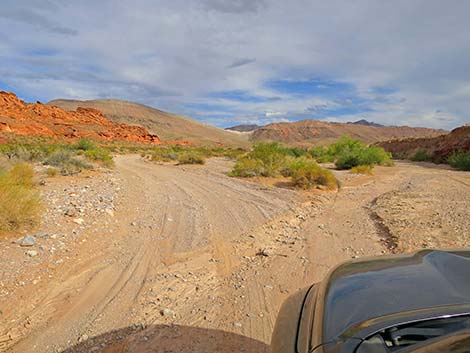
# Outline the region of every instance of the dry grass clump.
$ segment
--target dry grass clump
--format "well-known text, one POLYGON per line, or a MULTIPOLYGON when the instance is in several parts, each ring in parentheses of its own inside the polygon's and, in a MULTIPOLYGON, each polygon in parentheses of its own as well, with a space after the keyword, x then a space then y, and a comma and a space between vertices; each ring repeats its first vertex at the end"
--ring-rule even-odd
POLYGON ((182 165, 185 164, 199 164, 201 165, 205 163, 205 159, 203 155, 195 151, 188 151, 178 155, 178 164, 182 165))
POLYGON ((33 187, 33 170, 27 163, 18 163, 7 171, 0 172, 0 231, 9 231, 16 230, 24 226, 32 226, 38 223, 41 209, 39 193, 33 187))
POLYGON ((356 174, 373 175, 373 170, 374 166, 372 165, 361 165, 351 168, 350 172, 356 174))
POLYGON ((291 164, 290 169, 291 173, 292 183, 297 187, 303 189, 310 189, 317 186, 321 186, 325 187, 329 189, 336 189, 338 186, 338 182, 337 180, 331 171, 320 167, 314 160, 306 158, 299 158, 291 164))

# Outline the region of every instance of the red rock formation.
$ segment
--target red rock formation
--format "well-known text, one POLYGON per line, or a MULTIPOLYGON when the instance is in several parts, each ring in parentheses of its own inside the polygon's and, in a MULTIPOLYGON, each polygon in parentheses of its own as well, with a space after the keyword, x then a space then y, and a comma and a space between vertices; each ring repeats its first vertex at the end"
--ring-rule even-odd
POLYGON ((440 161, 445 160, 453 151, 470 151, 470 124, 456 128, 449 133, 444 135, 432 138, 416 138, 400 139, 382 142, 377 144, 392 153, 395 158, 411 158, 419 150, 425 150, 432 160, 440 161))
POLYGON ((106 118, 99 110, 91 108, 83 108, 79 107, 76 111, 66 111, 58 107, 36 103, 26 103, 20 100, 15 94, 1 91, 0 94, 0 132, 7 132, 22 135, 37 135, 61 138, 89 138, 104 141, 123 141, 159 144, 161 142, 157 135, 151 134, 144 128, 140 127, 117 123, 106 118))

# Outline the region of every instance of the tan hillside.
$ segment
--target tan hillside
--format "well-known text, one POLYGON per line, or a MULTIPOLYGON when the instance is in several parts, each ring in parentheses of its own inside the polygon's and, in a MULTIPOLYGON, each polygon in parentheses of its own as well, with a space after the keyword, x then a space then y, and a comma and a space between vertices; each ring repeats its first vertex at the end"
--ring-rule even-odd
POLYGON ((335 141, 341 137, 347 135, 361 140, 367 143, 403 138, 414 137, 435 137, 446 133, 446 131, 426 128, 416 128, 405 126, 372 126, 348 123, 332 123, 315 120, 304 120, 300 121, 287 123, 274 123, 260 128, 254 131, 251 137, 252 141, 276 141, 288 144, 299 145, 327 144, 335 141))
POLYGON ((192 119, 162 111, 148 106, 132 102, 112 99, 82 101, 76 100, 57 99, 49 102, 48 104, 57 106, 67 110, 74 110, 80 107, 93 108, 98 109, 104 113, 107 118, 116 122, 141 126, 158 135, 164 141, 184 140, 196 144, 220 144, 232 146, 242 146, 248 144, 248 137, 201 123, 192 119))

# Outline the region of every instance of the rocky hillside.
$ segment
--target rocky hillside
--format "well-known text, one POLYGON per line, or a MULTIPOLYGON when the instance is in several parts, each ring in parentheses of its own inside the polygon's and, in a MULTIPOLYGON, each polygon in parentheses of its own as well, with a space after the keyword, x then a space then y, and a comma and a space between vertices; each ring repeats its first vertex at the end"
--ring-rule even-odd
POLYGON ((39 103, 26 103, 18 98, 15 94, 1 91, 0 94, 0 132, 12 133, 22 135, 37 135, 58 138, 82 138, 86 137, 98 140, 109 141, 118 140, 131 142, 160 143, 160 140, 156 134, 151 134, 145 129, 141 127, 128 125, 114 122, 106 118, 99 110, 88 108, 78 107, 73 111, 66 111, 60 108, 39 103))
POLYGON ((412 158, 418 150, 425 150, 430 158, 437 161, 443 160, 450 154, 455 151, 470 151, 470 125, 466 125, 455 129, 447 134, 432 138, 417 138, 399 139, 377 143, 386 150, 392 153, 395 158, 412 158))
POLYGON ((196 144, 203 144, 242 145, 248 145, 248 138, 239 134, 207 125, 191 119, 159 110, 151 107, 136 103, 126 101, 110 99, 82 101, 74 100, 56 99, 47 104, 60 107, 66 110, 74 110, 78 107, 85 107, 98 109, 103 112, 106 117, 116 122, 141 126, 158 135, 164 141, 169 141, 182 140, 196 144))
POLYGON ((405 126, 370 126, 359 124, 337 123, 332 123, 315 120, 304 120, 300 121, 287 123, 273 123, 260 128, 254 131, 251 137, 253 141, 276 141, 288 144, 299 145, 327 144, 335 141, 344 135, 348 135, 368 143, 408 137, 435 137, 447 133, 444 131, 425 128, 416 128, 405 126))

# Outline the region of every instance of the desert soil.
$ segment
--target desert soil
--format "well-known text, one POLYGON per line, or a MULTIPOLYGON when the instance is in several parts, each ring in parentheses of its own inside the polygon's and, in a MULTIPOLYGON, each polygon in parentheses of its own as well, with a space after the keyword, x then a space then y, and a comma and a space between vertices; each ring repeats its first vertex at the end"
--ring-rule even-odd
POLYGON ((0 241, 0 351, 21 352, 267 352, 276 315, 283 300, 297 290, 323 278, 332 267, 344 260, 435 247, 448 248, 470 246, 470 174, 426 163, 398 163, 392 168, 380 167, 373 176, 359 176, 344 172, 335 172, 343 185, 338 192, 317 190, 308 193, 227 177, 232 162, 214 158, 203 166, 160 165, 146 161, 137 156, 116 157, 116 169, 105 173, 49 179, 41 188, 46 208, 42 229, 34 234, 36 243, 28 247, 22 246, 14 239, 0 241))

